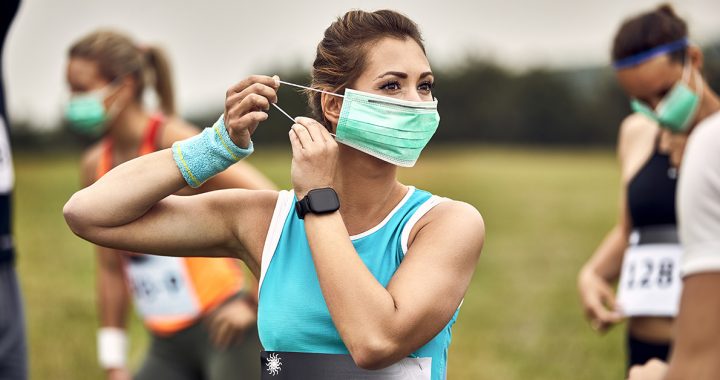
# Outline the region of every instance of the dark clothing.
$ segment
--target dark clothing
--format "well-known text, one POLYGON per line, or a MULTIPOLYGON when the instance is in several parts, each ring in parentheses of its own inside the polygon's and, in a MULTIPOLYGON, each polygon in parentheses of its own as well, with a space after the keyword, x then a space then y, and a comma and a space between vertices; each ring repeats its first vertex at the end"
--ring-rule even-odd
POLYGON ((668 361, 671 348, 671 343, 653 342, 649 342, 639 339, 628 334, 627 338, 628 370, 635 365, 642 365, 654 358, 664 361, 668 361))
POLYGON ((676 212, 675 205, 677 178, 677 170, 672 166, 668 155, 658 152, 657 143, 653 154, 645 164, 632 179, 628 185, 627 202, 633 228, 640 228, 649 226, 668 225, 676 225, 676 212))

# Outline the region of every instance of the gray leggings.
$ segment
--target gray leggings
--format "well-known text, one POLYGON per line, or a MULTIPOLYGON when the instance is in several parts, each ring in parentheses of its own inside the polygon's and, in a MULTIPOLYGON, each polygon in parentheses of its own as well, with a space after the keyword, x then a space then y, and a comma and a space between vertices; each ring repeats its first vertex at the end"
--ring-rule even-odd
POLYGON ((216 348, 211 341, 207 324, 202 320, 173 335, 166 337, 152 336, 150 347, 143 364, 134 380, 153 380, 162 379, 185 380, 229 380, 260 379, 260 354, 261 348, 256 327, 254 326, 247 331, 241 342, 235 344, 224 350, 216 348))
POLYGON ((23 380, 27 378, 27 368, 26 351, 25 330, 22 306, 15 270, 12 263, 0 263, 0 379, 7 380, 23 380))

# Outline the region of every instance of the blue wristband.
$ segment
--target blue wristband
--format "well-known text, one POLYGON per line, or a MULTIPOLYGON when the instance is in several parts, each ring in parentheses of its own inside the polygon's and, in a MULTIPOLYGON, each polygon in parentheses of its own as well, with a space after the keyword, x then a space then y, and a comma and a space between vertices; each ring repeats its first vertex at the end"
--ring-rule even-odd
POLYGON ((253 150, 252 140, 246 149, 239 148, 231 139, 224 124, 224 115, 221 115, 212 127, 204 129, 200 134, 188 139, 175 142, 172 146, 173 157, 186 182, 195 189, 200 186, 211 177, 223 171, 233 164, 252 154, 253 150))

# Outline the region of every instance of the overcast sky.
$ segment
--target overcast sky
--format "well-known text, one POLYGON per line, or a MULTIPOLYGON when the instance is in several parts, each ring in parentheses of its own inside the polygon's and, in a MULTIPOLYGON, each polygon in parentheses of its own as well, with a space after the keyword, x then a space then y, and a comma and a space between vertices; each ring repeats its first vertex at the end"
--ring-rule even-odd
MULTIPOLYGON (((187 114, 210 107, 221 108, 225 89, 235 81, 251 73, 272 74, 273 69, 298 65, 310 68, 315 48, 325 28, 338 16, 352 8, 368 9, 391 8, 405 13, 420 24, 432 65, 450 65, 470 53, 488 56, 499 62, 520 70, 534 66, 567 67, 607 63, 611 38, 622 20, 628 16, 654 7, 660 2, 645 0, 469 0, 463 1, 441 0, 366 1, 350 0, 313 1, 267 1, 213 0, 191 1, 167 0, 24 0, 6 43, 4 68, 9 113, 13 120, 30 122, 40 127, 54 124, 61 113, 67 90, 64 80, 67 48, 74 40, 99 27, 114 27, 128 32, 140 43, 156 43, 164 47, 172 60, 181 113, 187 114)), ((689 22, 691 38, 699 44, 720 40, 720 0, 684 0, 672 2, 679 14, 689 22)))

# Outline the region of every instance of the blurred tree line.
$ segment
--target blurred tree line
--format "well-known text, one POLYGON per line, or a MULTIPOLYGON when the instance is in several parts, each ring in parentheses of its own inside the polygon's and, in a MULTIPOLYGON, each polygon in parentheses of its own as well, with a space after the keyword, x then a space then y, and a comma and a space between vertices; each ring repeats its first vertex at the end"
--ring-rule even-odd
MULTIPOLYGON (((454 67, 435 68, 436 85, 433 94, 439 99, 440 125, 433 143, 488 143, 561 146, 611 146, 615 144, 619 123, 630 111, 627 98, 616 82, 613 70, 607 67, 556 70, 537 68, 522 72, 514 72, 485 59, 470 57, 454 67)), ((13 138, 16 149, 30 148, 78 147, 90 142, 73 135, 65 128, 38 136, 29 128, 13 127, 13 138)), ((255 141, 261 144, 286 143, 290 121, 276 109, 270 108, 269 118, 255 134, 255 141)), ((282 86, 279 93, 279 105, 292 116, 309 115, 306 98, 301 90, 288 86, 282 86)), ((710 86, 720 92, 720 41, 705 48, 704 74, 710 86)), ((309 72, 296 68, 275 70, 284 80, 300 84, 309 84, 309 72)), ((222 111, 221 104, 216 109, 208 110, 206 114, 188 117, 192 123, 199 126, 210 126, 222 111)))

